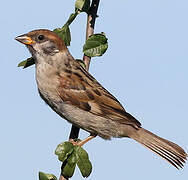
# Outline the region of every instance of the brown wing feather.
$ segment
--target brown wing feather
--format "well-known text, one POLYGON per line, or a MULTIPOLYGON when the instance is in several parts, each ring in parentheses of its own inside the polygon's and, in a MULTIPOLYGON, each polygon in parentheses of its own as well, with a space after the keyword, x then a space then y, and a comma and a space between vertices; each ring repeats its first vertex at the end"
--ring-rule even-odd
POLYGON ((123 124, 129 124, 137 128, 141 126, 140 122, 137 120, 131 115, 125 111, 123 107, 116 98, 112 95, 105 89, 86 71, 78 64, 74 64, 73 68, 76 68, 69 71, 65 70, 64 72, 59 74, 59 79, 60 85, 58 89, 58 92, 63 101, 65 101, 68 103, 99 116, 105 117, 123 124))

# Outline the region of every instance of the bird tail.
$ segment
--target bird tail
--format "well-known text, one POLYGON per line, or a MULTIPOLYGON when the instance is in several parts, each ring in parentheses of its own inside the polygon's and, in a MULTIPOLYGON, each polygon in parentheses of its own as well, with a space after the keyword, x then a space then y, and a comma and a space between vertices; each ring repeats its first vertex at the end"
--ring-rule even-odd
POLYGON ((187 158, 187 154, 186 153, 181 147, 174 143, 160 137, 148 131, 143 128, 139 128, 135 133, 131 133, 131 134, 129 137, 135 140, 143 145, 166 160, 171 164, 177 168, 177 169, 182 168, 187 158))

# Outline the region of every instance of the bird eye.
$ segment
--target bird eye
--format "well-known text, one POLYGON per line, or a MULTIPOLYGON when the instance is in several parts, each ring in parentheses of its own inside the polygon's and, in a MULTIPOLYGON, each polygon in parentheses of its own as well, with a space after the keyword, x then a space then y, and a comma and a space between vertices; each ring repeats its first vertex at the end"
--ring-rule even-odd
POLYGON ((44 35, 39 35, 38 38, 38 40, 44 40, 45 36, 44 38, 44 35))

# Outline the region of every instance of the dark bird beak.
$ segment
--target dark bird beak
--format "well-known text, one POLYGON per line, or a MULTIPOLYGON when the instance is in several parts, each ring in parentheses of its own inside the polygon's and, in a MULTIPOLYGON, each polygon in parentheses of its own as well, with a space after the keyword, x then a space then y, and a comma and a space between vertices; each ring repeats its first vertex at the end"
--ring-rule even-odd
POLYGON ((26 35, 22 35, 17 37, 14 39, 26 45, 30 45, 35 43, 36 42, 32 40, 31 37, 30 37, 26 35))

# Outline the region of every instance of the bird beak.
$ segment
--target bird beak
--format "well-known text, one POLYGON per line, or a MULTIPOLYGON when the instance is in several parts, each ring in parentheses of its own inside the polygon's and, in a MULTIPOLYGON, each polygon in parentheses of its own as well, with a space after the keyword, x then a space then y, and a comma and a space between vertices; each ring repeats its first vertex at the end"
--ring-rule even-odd
POLYGON ((22 35, 17 37, 14 39, 26 45, 30 45, 35 43, 36 42, 32 40, 31 37, 30 37, 26 35, 22 35))

